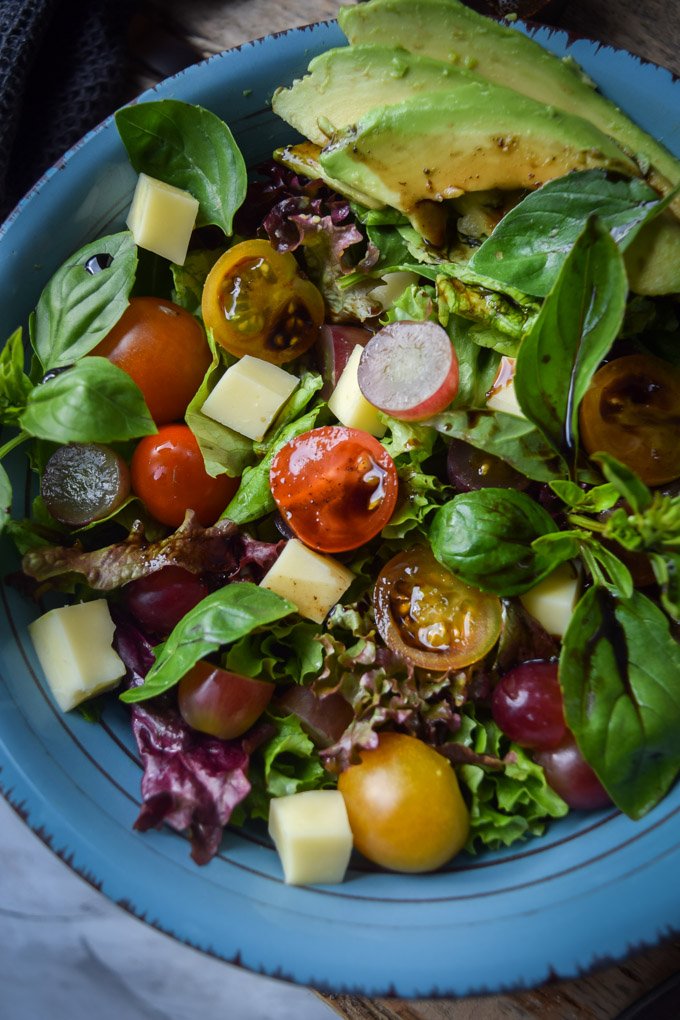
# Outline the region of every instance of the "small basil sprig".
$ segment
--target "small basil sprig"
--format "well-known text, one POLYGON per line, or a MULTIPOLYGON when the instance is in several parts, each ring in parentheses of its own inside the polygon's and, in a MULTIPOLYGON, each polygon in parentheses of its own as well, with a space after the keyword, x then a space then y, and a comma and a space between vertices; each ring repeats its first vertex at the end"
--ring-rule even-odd
POLYGON ((156 432, 156 427, 150 415, 141 392, 129 375, 105 358, 91 356, 82 359, 72 367, 31 390, 19 421, 21 428, 31 436, 59 443, 84 442, 101 442, 106 443, 134 438, 156 432))
POLYGON ((587 222, 563 265, 556 283, 545 301, 534 325, 522 343, 517 360, 514 382, 516 395, 523 412, 541 431, 554 450, 569 464, 575 464, 578 448, 578 408, 595 372, 619 333, 624 317, 628 287, 623 258, 605 226, 593 216, 587 222))
POLYGON ((668 620, 653 602, 637 591, 627 599, 617 598, 602 588, 592 587, 582 597, 573 615, 563 641, 559 667, 566 721, 587 761, 595 771, 616 805, 633 818, 641 817, 663 798, 680 770, 680 744, 677 737, 680 727, 680 646, 670 633, 668 620))
POLYGON ((674 197, 676 191, 662 199, 647 185, 639 179, 619 180, 609 177, 605 171, 597 169, 572 173, 545 184, 509 211, 471 259, 470 268, 537 297, 548 296, 570 251, 594 209, 622 252, 629 246, 643 226, 661 212, 674 197))
POLYGON ((91 351, 108 333, 125 311, 134 282, 137 263, 137 253, 130 232, 122 232, 92 242, 79 250, 60 267, 41 293, 35 313, 31 335, 33 347, 44 372, 68 366, 91 351), (87 271, 86 264, 94 255, 110 255, 112 262, 94 275, 87 271))
POLYGON ((139 103, 118 111, 115 116, 116 124, 134 169, 187 191, 199 202, 197 225, 215 224, 230 236, 232 232, 233 217, 245 198, 247 183, 247 172, 243 157, 228 126, 217 115, 199 106, 168 99, 159 101, 139 103))
POLYGON ((0 354, 0 424, 9 425, 17 425, 20 416, 32 387, 31 380, 24 371, 24 361, 23 332, 21 326, 10 336, 0 354))
POLYGON ((534 546, 537 537, 557 532, 557 526, 547 512, 525 493, 510 489, 486 488, 457 495, 436 512, 428 532, 434 556, 454 574, 464 581, 482 590, 505 596, 521 594, 536 584, 569 556, 560 546, 534 546))
POLYGON ((161 648, 143 684, 125 691, 120 698, 126 702, 138 702, 160 694, 172 687, 202 658, 246 636, 257 628, 269 625, 295 611, 293 604, 269 590, 248 582, 241 582, 228 585, 210 594, 181 619, 161 648))

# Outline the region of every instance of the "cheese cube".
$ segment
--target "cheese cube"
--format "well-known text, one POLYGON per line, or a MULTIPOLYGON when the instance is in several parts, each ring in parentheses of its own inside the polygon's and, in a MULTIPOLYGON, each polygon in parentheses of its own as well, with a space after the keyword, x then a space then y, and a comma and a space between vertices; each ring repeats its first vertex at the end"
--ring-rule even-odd
POLYGON ((199 206, 198 201, 188 192, 140 172, 127 220, 127 224, 137 245, 180 265, 184 264, 191 234, 194 228, 199 206))
POLYGON ((354 573, 333 559, 313 551, 296 539, 290 539, 277 559, 260 583, 264 587, 291 601, 301 615, 317 623, 321 623, 349 586, 354 579, 354 573))
POLYGON ((515 359, 502 356, 498 372, 486 403, 488 409, 520 417, 525 417, 517 399, 514 386, 515 359))
POLYGON ((350 859, 353 840, 343 796, 338 790, 317 790, 303 792, 275 799, 270 802, 269 831, 280 857, 286 884, 332 884, 342 882, 350 859))
POLYGON ((299 379, 278 366, 246 354, 225 372, 200 409, 206 415, 250 439, 258 441, 262 439, 282 406, 298 385, 299 379))
POLYGON ((568 562, 559 566, 546 578, 533 588, 520 596, 522 605, 544 628, 549 634, 562 638, 567 629, 580 595, 580 581, 573 566, 568 562))
POLYGON ((350 356, 334 390, 328 401, 328 408, 344 426, 362 430, 378 438, 385 434, 386 428, 380 421, 378 411, 364 396, 359 387, 357 373, 363 347, 357 344, 350 356))
POLYGON ((383 310, 389 309, 398 299, 407 287, 418 283, 419 277, 416 273, 409 271, 399 271, 391 273, 386 273, 382 279, 382 283, 369 292, 370 297, 381 302, 383 310))
POLYGON ((99 599, 90 602, 71 605, 53 609, 29 624, 28 631, 52 693, 62 711, 68 711, 83 701, 115 686, 126 673, 124 664, 112 647, 115 628, 105 599, 99 599))

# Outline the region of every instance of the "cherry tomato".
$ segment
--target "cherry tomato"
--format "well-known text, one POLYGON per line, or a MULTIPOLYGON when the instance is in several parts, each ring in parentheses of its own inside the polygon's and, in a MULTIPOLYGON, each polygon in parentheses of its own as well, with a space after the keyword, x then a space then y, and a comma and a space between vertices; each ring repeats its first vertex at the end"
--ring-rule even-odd
POLYGON ((227 350, 238 357, 248 354, 276 364, 289 362, 309 349, 317 338, 324 318, 324 301, 316 286, 301 277, 296 259, 290 252, 278 253, 267 240, 250 240, 233 245, 216 263, 207 277, 202 296, 202 313, 206 328, 212 329, 215 339, 227 350))
POLYGON ((195 437, 188 426, 179 424, 162 426, 157 434, 144 437, 135 448, 130 467, 132 490, 144 503, 151 514, 160 522, 172 527, 178 527, 182 522, 188 509, 194 510, 199 522, 205 527, 213 525, 229 502, 238 487, 239 479, 223 475, 213 478, 205 470, 203 458, 195 437))
POLYGON ((98 356, 106 357, 129 375, 141 390, 154 422, 161 425, 183 418, 188 405, 200 385, 211 362, 211 354, 200 323, 188 312, 170 301, 152 297, 133 298, 120 320, 91 353, 98 356))
POLYGON ((399 553, 387 563, 379 575, 374 590, 374 608, 377 628, 387 645, 402 658, 417 666, 433 671, 458 669, 481 660, 495 645, 501 632, 502 610, 498 597, 480 591, 465 584, 437 562, 429 550, 420 547, 399 553))
POLYGON ((181 714, 190 727, 222 739, 232 739, 246 732, 260 716, 269 702, 275 689, 274 684, 227 671, 200 659, 180 681, 178 691, 178 703, 181 714))
POLYGON ((379 533, 389 521, 395 508, 398 492, 398 476, 394 462, 380 442, 368 433, 343 426, 324 426, 298 436, 283 446, 274 457, 270 471, 271 491, 283 518, 300 540, 313 549, 323 552, 339 552, 357 548, 379 533))
POLYGON ((600 451, 608 453, 635 471, 646 484, 653 486, 661 485, 680 476, 680 370, 669 363, 650 355, 627 355, 611 361, 598 370, 582 401, 580 409, 580 433, 583 444, 589 455, 600 451))
POLYGON ((338 785, 345 802, 355 847, 369 860, 391 870, 414 873, 434 870, 444 864, 463 848, 469 832, 469 813, 460 791, 455 773, 449 762, 430 746, 409 735, 388 732, 380 734, 378 748, 361 751, 361 762, 350 767, 340 775, 338 785))

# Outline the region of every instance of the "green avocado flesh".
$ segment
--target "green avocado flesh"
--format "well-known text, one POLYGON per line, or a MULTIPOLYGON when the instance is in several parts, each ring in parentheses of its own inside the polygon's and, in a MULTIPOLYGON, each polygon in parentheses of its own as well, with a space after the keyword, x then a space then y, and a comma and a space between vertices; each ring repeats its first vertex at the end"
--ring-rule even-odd
POLYGON ((275 113, 315 144, 323 147, 335 132, 354 123, 372 109, 429 92, 446 90, 474 79, 473 75, 448 63, 411 53, 404 49, 377 45, 360 45, 330 50, 311 60, 308 74, 294 82, 290 88, 276 90, 272 100, 272 107, 275 113))
MULTIPOLYGON (((341 8, 337 19, 351 45, 371 43, 405 48, 411 51, 470 69, 483 78, 585 119, 613 138, 633 155, 642 155, 656 171, 649 176, 649 183, 664 194, 680 181, 680 162, 613 104, 597 92, 591 82, 575 64, 561 60, 515 29, 507 27, 477 13, 456 0, 371 0, 370 3, 341 8)), ((675 200, 674 209, 680 216, 680 200, 675 200)))
POLYGON ((318 157, 324 173, 409 215, 424 200, 439 202, 465 193, 495 189, 531 189, 573 170, 601 167, 630 176, 638 175, 637 167, 610 139, 591 124, 486 82, 470 81, 446 92, 430 93, 369 111, 357 124, 340 131, 318 157))

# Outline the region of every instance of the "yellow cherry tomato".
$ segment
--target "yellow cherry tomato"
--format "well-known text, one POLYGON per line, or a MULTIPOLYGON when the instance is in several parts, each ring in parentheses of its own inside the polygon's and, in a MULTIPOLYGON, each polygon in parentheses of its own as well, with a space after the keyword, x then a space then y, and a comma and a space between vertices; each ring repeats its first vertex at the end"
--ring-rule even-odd
POLYGON ((324 301, 317 287, 301 276, 296 259, 290 252, 278 253, 267 240, 250 240, 236 244, 220 257, 207 277, 202 296, 202 315, 206 328, 212 330, 217 342, 237 358, 247 354, 276 364, 287 363, 308 350, 317 338, 324 319, 324 301))
POLYGON ((464 847, 469 831, 469 812, 461 794, 456 775, 448 760, 424 742, 404 734, 387 732, 380 734, 378 748, 361 751, 361 762, 350 767, 340 775, 338 784, 345 802, 356 848, 371 861, 390 870, 413 873, 431 871, 446 863, 464 847))

